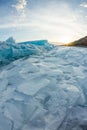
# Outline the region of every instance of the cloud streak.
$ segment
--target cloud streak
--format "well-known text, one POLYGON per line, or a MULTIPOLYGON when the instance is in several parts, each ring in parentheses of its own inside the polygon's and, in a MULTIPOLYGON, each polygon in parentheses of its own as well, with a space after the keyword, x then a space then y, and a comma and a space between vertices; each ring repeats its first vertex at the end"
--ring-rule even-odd
POLYGON ((79 5, 82 7, 87 8, 87 2, 84 2, 79 5))

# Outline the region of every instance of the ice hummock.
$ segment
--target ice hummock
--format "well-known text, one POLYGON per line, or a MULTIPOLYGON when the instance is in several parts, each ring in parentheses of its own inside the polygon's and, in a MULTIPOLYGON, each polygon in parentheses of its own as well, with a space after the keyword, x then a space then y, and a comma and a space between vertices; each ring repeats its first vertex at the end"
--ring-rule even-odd
POLYGON ((0 44, 0 46, 5 53, 9 52, 10 48, 15 46, 16 50, 15 53, 10 54, 15 54, 18 58, 13 60, 15 61, 10 60, 10 64, 5 65, 6 55, 1 55, 4 60, 4 66, 0 66, 0 130, 86 130, 87 128, 87 48, 78 48, 55 46, 50 45, 47 41, 37 41, 33 42, 23 43, 16 43, 11 37, 8 41, 3 43, 5 45, 0 44), (32 50, 32 46, 34 47, 34 51, 38 49, 43 52, 39 53, 41 54, 35 53, 27 56, 23 51, 27 51, 27 47, 32 50), (19 57, 19 53, 22 46, 22 53, 25 54, 23 58, 19 57))
POLYGON ((48 51, 52 49, 54 47, 50 44, 49 44, 47 40, 30 41, 20 43, 16 43, 14 39, 11 37, 9 38, 5 41, 4 42, 0 42, 0 65, 10 63, 12 61, 17 60, 15 59, 20 59, 20 58, 32 55, 39 55, 43 53, 45 52, 43 51, 48 51))

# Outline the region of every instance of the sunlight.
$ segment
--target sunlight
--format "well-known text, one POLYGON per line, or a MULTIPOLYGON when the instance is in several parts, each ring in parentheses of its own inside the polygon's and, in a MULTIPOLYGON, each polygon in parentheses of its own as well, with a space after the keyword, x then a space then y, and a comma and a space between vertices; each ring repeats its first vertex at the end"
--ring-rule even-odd
POLYGON ((64 43, 68 43, 72 41, 72 37, 68 36, 63 36, 59 38, 59 42, 64 43))

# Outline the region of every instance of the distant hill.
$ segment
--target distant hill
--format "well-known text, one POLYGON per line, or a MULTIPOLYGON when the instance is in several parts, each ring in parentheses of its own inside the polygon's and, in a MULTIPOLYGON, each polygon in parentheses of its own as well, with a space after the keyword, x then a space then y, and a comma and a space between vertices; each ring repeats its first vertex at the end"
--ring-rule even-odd
POLYGON ((87 36, 86 36, 82 38, 73 42, 65 44, 65 46, 78 46, 83 47, 87 47, 87 36))

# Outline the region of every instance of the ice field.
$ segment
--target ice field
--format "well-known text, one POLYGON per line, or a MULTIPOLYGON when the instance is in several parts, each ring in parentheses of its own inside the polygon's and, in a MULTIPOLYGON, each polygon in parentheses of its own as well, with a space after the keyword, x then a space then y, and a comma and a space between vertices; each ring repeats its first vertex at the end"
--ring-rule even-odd
POLYGON ((47 40, 35 41, 21 43, 17 43, 11 38, 4 42, 0 42, 0 130, 86 130, 87 128, 87 48, 75 47, 70 47, 56 46, 49 44, 47 40))

